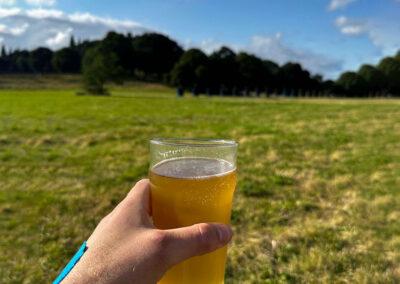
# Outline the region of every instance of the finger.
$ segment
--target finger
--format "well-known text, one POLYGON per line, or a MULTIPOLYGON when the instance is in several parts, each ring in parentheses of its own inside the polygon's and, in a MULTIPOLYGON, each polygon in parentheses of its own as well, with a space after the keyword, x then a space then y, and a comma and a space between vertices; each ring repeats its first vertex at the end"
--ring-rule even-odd
POLYGON ((143 211, 149 215, 151 214, 150 193, 150 189, 149 180, 147 179, 143 179, 139 181, 138 181, 123 200, 121 202, 118 206, 123 207, 128 207, 132 209, 130 210, 134 210, 143 211))
POLYGON ((211 252, 226 245, 232 239, 232 231, 229 225, 213 223, 200 223, 192 226, 164 231, 167 239, 165 251, 165 260, 169 266, 175 265, 176 264, 191 257, 200 255, 211 252))

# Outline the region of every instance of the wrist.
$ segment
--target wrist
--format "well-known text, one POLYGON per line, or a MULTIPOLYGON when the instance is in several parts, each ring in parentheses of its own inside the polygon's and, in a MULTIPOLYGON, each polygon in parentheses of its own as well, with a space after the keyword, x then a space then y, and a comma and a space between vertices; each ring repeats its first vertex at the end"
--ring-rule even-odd
POLYGON ((97 279, 96 279, 88 273, 89 272, 84 270, 86 269, 81 269, 81 266, 77 267, 75 267, 73 271, 70 272, 62 282, 61 284, 66 284, 75 283, 73 284, 82 283, 98 283, 97 279))
POLYGON ((75 254, 67 264, 61 272, 53 282, 53 284, 58 284, 62 282, 70 273, 75 267, 82 257, 86 251, 87 249, 86 241, 83 243, 75 254))
POLYGON ((107 273, 105 264, 101 261, 92 255, 93 251, 88 252, 84 255, 83 255, 80 261, 76 265, 73 270, 69 273, 61 284, 70 283, 105 283, 106 276, 104 277, 107 273))

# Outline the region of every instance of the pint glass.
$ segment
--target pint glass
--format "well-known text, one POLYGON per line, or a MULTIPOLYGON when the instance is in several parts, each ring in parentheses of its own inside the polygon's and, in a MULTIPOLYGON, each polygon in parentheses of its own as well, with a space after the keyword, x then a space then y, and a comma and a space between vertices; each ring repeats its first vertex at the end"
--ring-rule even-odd
MULTIPOLYGON (((237 142, 224 140, 177 139, 152 139, 150 143, 151 160, 150 165, 150 175, 152 210, 152 216, 154 224, 158 229, 169 229, 187 226, 204 222, 213 222, 229 224, 230 220, 233 196, 236 185, 236 162, 237 142)), ((191 258, 171 268, 159 282, 163 284, 170 283, 176 284, 197 283, 207 284, 212 283, 224 283, 224 275, 227 252, 226 246, 211 253, 191 258)))

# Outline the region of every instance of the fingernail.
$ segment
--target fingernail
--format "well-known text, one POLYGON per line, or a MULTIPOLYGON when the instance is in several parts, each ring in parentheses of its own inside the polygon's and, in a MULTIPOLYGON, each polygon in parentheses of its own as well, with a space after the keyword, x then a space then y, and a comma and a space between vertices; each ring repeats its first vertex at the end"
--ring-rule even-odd
POLYGON ((223 225, 219 225, 218 228, 219 239, 221 243, 225 243, 229 241, 232 235, 232 232, 229 226, 223 225))

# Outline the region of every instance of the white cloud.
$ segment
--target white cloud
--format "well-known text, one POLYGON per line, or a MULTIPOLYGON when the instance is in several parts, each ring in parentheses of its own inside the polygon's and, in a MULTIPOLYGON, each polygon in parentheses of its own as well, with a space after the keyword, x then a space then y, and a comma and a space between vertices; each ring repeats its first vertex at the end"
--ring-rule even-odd
POLYGON ((21 13, 21 9, 17 8, 0 8, 0 19, 3 18, 13 16, 15 16, 21 13))
POLYGON ((200 43, 200 48, 206 52, 208 54, 210 54, 215 51, 221 48, 224 45, 220 42, 216 41, 212 39, 205 39, 207 40, 202 40, 200 43))
POLYGON ((92 25, 100 24, 109 26, 113 28, 134 28, 140 26, 140 24, 136 22, 128 20, 115 20, 117 19, 99 17, 89 13, 75 13, 68 16, 69 20, 76 23, 94 24, 92 25))
MULTIPOLYGON (((185 49, 194 48, 198 48, 205 52, 206 54, 210 54, 225 45, 221 42, 211 38, 207 39, 206 39, 199 42, 192 41, 191 39, 185 41, 182 45, 185 49)), ((238 49, 231 46, 229 47, 233 49, 236 50, 238 49)))
POLYGON ((46 44, 50 47, 52 48, 56 48, 67 45, 68 42, 71 37, 73 29, 71 28, 66 29, 68 30, 62 31, 57 31, 55 35, 46 40, 46 44))
POLYGON ((340 27, 346 24, 347 24, 348 20, 345 16, 341 16, 339 17, 335 20, 335 22, 336 26, 340 27))
POLYGON ((339 29, 341 33, 346 35, 353 36, 362 34, 366 32, 366 24, 363 22, 351 20, 344 16, 340 16, 335 20, 335 24, 339 29))
POLYGON ((358 1, 356 0, 331 0, 329 5, 328 8, 331 11, 338 10, 336 9, 344 8, 353 2, 358 1))
POLYGON ((15 5, 16 1, 17 0, 0 0, 0 6, 10 6, 15 5))
POLYGON ((28 5, 37 6, 54 6, 56 4, 56 0, 25 0, 25 1, 28 5))
POLYGON ((0 33, 6 33, 8 29, 6 28, 8 27, 2 24, 0 24, 0 33))
POLYGON ((342 60, 334 59, 322 54, 310 50, 297 48, 291 46, 283 41, 282 33, 278 33, 273 36, 253 36, 249 46, 245 49, 263 58, 269 59, 278 63, 283 64, 289 62, 298 62, 313 73, 319 73, 331 77, 342 69, 342 60))
POLYGON ((28 28, 29 28, 29 24, 27 23, 25 23, 20 26, 14 27, 10 29, 11 34, 15 36, 19 36, 25 33, 28 28))
POLYGON ((341 31, 342 33, 348 35, 358 35, 363 33, 364 31, 363 27, 359 25, 351 25, 343 27, 342 26, 341 31))
POLYGON ((349 36, 366 36, 371 42, 375 46, 381 51, 382 55, 391 55, 395 53, 400 50, 400 23, 397 19, 393 20, 387 20, 379 22, 372 20, 364 20, 362 21, 358 20, 350 19, 344 16, 340 16, 335 20, 335 24, 339 29, 342 34, 349 36))
POLYGON ((301 63, 303 67, 315 74, 318 73, 330 78, 335 77, 343 68, 343 62, 340 60, 331 58, 322 54, 320 54, 310 50, 294 47, 284 42, 281 32, 271 36, 261 36, 259 35, 253 36, 248 44, 242 46, 223 43, 217 40, 211 39, 204 40, 200 42, 195 42, 188 40, 182 45, 186 48, 193 48, 193 47, 202 49, 204 52, 209 54, 223 46, 227 46, 236 52, 243 51, 259 56, 261 58, 271 60, 281 65, 290 62, 296 62, 301 63))
POLYGON ((73 35, 77 39, 98 39, 103 37, 107 32, 112 30, 123 33, 139 34, 152 31, 152 29, 145 27, 138 23, 132 21, 101 17, 88 13, 80 13, 68 14, 56 9, 47 9, 41 8, 24 10, 17 8, 0 8, 0 37, 4 38, 4 44, 10 48, 26 48, 30 49, 40 46, 47 46, 54 49, 67 45, 69 37, 73 35))
POLYGON ((71 14, 69 17, 70 20, 75 22, 82 23, 82 22, 91 23, 93 24, 97 22, 98 21, 98 17, 89 13, 73 13, 75 14, 71 14))
POLYGON ((400 22, 393 22, 393 23, 382 25, 376 23, 372 23, 369 27, 368 32, 368 36, 372 43, 381 50, 381 53, 386 56, 387 55, 392 55, 400 51, 400 22))
POLYGON ((49 9, 44 9, 40 8, 38 9, 34 9, 28 10, 26 11, 26 15, 29 17, 40 19, 47 18, 61 18, 65 15, 64 14, 63 12, 59 10, 49 9))
POLYGON ((8 26, 3 24, 0 24, 0 34, 5 35, 16 36, 20 36, 25 33, 27 29, 29 26, 30 25, 26 23, 19 26, 11 27, 8 26))

